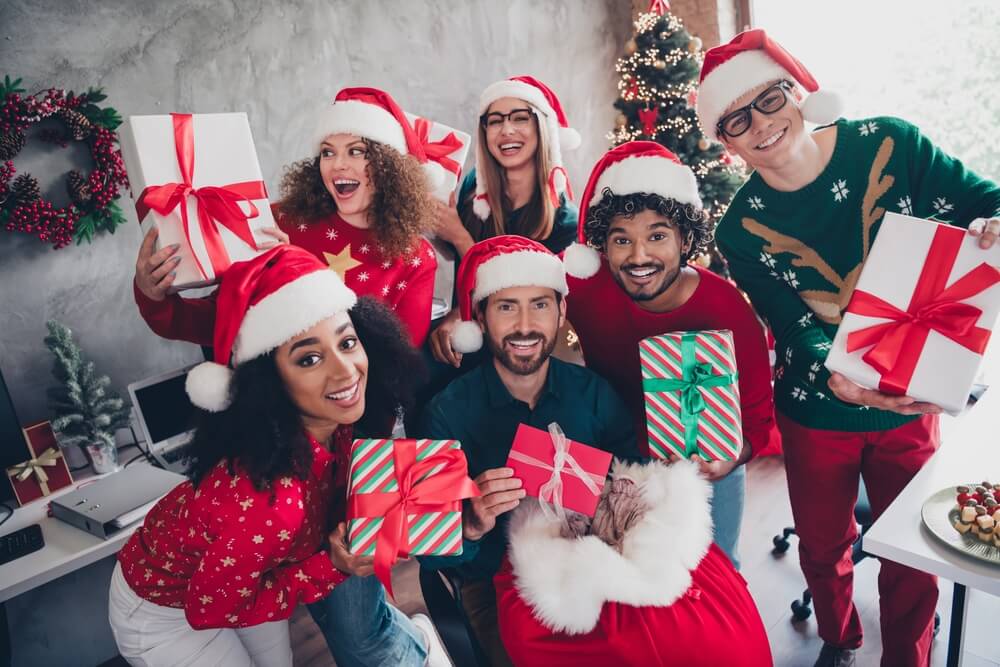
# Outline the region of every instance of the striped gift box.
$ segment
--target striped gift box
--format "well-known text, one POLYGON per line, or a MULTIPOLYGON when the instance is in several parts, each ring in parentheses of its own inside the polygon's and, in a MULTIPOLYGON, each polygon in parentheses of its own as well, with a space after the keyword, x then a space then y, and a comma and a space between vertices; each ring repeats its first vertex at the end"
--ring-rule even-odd
POLYGON ((669 452, 688 459, 695 453, 708 460, 735 460, 742 448, 742 431, 737 372, 731 331, 726 330, 716 331, 679 332, 650 337, 640 342, 640 361, 644 392, 649 451, 652 456, 666 459, 669 452))
MULTIPOLYGON (((386 439, 355 440, 352 448, 349 483, 349 494, 391 493, 400 490, 394 475, 394 446, 398 441, 386 439)), ((399 556, 420 555, 457 555, 462 553, 462 534, 461 501, 454 501, 454 511, 407 515, 409 550, 400 552, 399 556)), ((371 556, 375 555, 376 539, 383 521, 380 516, 350 519, 348 527, 348 543, 352 553, 371 556)), ((418 462, 446 449, 460 449, 460 441, 420 439, 415 441, 418 462)), ((444 464, 433 468, 422 480, 443 470, 444 464)))

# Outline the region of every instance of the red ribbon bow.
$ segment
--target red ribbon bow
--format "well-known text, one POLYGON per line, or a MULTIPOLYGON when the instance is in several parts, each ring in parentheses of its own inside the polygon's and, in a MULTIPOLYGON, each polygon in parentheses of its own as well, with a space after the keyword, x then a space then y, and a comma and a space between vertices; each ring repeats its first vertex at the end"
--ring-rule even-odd
POLYGON ((850 353, 868 346, 873 346, 861 358, 881 374, 879 387, 882 392, 902 395, 906 393, 929 333, 933 330, 977 354, 983 354, 990 337, 990 330, 975 326, 983 311, 975 306, 960 302, 984 291, 1000 281, 1000 270, 984 262, 949 285, 945 285, 964 238, 962 231, 941 225, 936 231, 927 257, 907 309, 903 311, 873 294, 859 290, 854 292, 846 310, 857 315, 889 319, 886 323, 873 325, 848 334, 846 349, 850 353))
POLYGON ((669 3, 665 0, 651 0, 647 13, 654 13, 661 16, 668 12, 670 9, 669 3))
MULTIPOLYGON (((192 114, 171 114, 173 122, 175 147, 182 181, 146 187, 136 202, 137 216, 141 222, 151 209, 164 217, 179 206, 185 237, 190 239, 186 198, 191 195, 196 200, 198 222, 214 274, 218 276, 232 264, 216 224, 222 225, 231 231, 251 248, 258 249, 247 220, 259 216, 259 211, 251 200, 267 198, 264 181, 250 181, 218 186, 193 187, 193 175, 195 159, 192 114), (250 213, 245 213, 239 205, 242 200, 249 205, 250 213)), ((208 274, 198 259, 196 254, 192 253, 201 274, 207 278, 208 274)))
POLYGON ((399 555, 409 556, 408 515, 460 511, 460 501, 466 498, 477 497, 480 493, 476 484, 467 476, 467 464, 464 453, 459 449, 450 449, 439 452, 421 461, 416 461, 416 441, 408 439, 394 441, 394 473, 399 490, 379 493, 350 494, 347 513, 350 519, 359 518, 382 517, 383 521, 377 535, 374 560, 375 573, 392 597, 391 568, 399 555), (431 470, 442 465, 443 469, 431 476, 431 470))
POLYGON ((438 163, 447 170, 458 176, 461 172, 461 165, 449 156, 457 150, 461 149, 463 145, 461 141, 453 132, 449 132, 445 137, 437 141, 430 141, 429 134, 432 123, 426 119, 418 117, 414 122, 414 130, 428 159, 438 163))

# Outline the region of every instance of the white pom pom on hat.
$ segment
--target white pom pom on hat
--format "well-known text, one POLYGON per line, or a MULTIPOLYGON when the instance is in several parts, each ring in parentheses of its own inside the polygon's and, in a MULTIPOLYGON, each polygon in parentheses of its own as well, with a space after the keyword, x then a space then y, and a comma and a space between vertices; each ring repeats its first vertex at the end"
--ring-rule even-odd
POLYGON ((189 371, 185 382, 186 392, 194 405, 210 412, 220 412, 225 410, 231 405, 231 383, 233 372, 229 367, 213 362, 203 362, 189 371))

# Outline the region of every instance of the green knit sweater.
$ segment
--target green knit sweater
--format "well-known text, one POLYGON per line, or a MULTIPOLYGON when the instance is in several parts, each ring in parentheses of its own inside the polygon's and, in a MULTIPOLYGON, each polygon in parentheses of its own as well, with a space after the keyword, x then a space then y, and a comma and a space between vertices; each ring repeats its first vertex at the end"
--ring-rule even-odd
POLYGON ((792 193, 773 190, 755 172, 735 196, 716 232, 717 243, 728 261, 734 278, 769 324, 776 340, 775 407, 793 420, 810 428, 846 431, 890 430, 914 418, 847 404, 834 398, 827 385, 829 374, 823 363, 886 210, 966 227, 976 218, 995 216, 1000 209, 1000 187, 972 173, 957 160, 939 150, 911 124, 896 118, 878 117, 858 121, 839 120, 836 124, 836 145, 828 165, 812 183, 792 193))

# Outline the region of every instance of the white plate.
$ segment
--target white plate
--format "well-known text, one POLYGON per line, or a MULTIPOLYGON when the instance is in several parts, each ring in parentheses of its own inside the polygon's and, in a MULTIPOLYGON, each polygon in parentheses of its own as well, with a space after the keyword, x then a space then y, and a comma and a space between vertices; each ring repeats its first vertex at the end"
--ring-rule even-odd
MULTIPOLYGON (((942 490, 929 497, 923 505, 921 512, 924 524, 932 534, 951 548, 978 560, 1000 566, 1000 550, 992 544, 981 541, 978 536, 972 533, 962 534, 955 529, 953 524, 957 521, 959 514, 956 498, 957 492, 956 485, 942 490)), ((970 488, 974 488, 978 484, 972 484, 970 488)))

